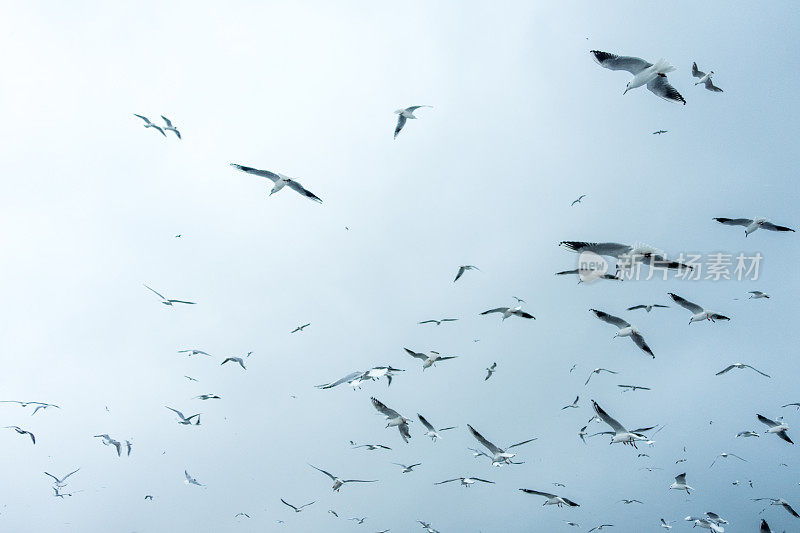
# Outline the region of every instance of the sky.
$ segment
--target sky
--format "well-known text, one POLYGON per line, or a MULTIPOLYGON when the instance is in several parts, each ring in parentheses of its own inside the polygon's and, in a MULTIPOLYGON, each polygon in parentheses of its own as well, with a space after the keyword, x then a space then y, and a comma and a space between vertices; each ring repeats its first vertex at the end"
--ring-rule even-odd
POLYGON ((682 518, 714 510, 730 522, 725 531, 756 531, 763 516, 775 531, 798 529, 798 519, 750 498, 781 496, 800 509, 796 448, 775 437, 735 438, 739 430, 765 431, 755 413, 796 423, 799 413, 779 406, 800 400, 792 354, 796 345, 798 235, 722 226, 711 219, 765 216, 778 224, 798 227, 795 157, 798 4, 705 2, 502 2, 164 2, 7 2, 0 24, 0 44, 6 51, 0 94, 6 127, 0 130, 0 212, 4 305, 0 307, 1 400, 42 401, 61 407, 38 412, 0 403, 0 425, 18 425, 36 434, 36 446, 10 429, 2 430, 0 527, 7 531, 108 532, 415 531, 423 519, 441 532, 583 531, 606 522, 619 531, 660 531, 658 519, 675 520, 675 532, 692 527, 682 518), (762 254, 758 280, 632 280, 581 284, 553 273, 576 267, 577 255, 557 245, 564 240, 643 243, 677 254, 762 254), (641 87, 622 95, 629 75, 600 68, 587 52, 593 49, 673 63, 669 77, 688 105, 662 101, 641 87), (576 434, 592 415, 592 398, 628 427, 663 425, 653 447, 609 446, 603 435, 583 443, 576 434), (523 464, 495 468, 466 449, 476 445, 467 423, 501 446, 536 436, 537 440, 516 450, 523 464), (270 182, 232 169, 231 162, 287 174, 323 199, 319 205, 287 189, 269 197, 270 182), (406 370, 393 380, 320 391, 313 386, 382 364, 406 370), (590 307, 624 317, 640 329, 656 355, 652 360, 589 312, 590 307), (690 313, 668 301, 670 291, 731 317, 730 322, 687 324, 690 313), (372 395, 414 421, 408 445, 371 407, 372 395), (478 315, 484 310, 513 304, 516 295, 536 320, 478 315), (184 138, 147 129, 132 113, 172 119, 184 138), (557 509, 517 488, 555 492, 579 503, 580 508, 557 509), (459 356, 425 371, 402 348, 459 356), (380 480, 331 492, 330 481, 308 463, 347 478, 380 480), (59 476, 81 467, 67 485, 73 496, 55 499, 45 470, 59 476), (691 63, 714 72, 720 94, 693 85, 691 63), (132 455, 119 457, 92 435, 105 433, 133 443, 132 455), (426 104, 417 115, 394 140, 395 108, 426 104), (416 412, 438 427, 458 425, 436 444, 424 437, 416 412), (468 488, 433 483, 470 474, 496 483, 468 488), (201 426, 180 426, 165 406, 203 415, 201 426), (165 307, 143 285, 198 305, 165 307), (690 496, 667 488, 682 471, 696 490, 690 496), (754 365, 772 378, 745 370, 714 374, 737 360, 754 365), (351 449, 350 441, 389 445, 390 451, 351 449), (649 313, 624 309, 647 302, 672 305, 649 313), (253 351, 244 370, 221 361, 253 351), (316 503, 297 515, 279 500, 316 503), (438 327, 417 322, 444 316, 460 319, 438 327), (595 366, 619 371, 583 382, 595 366), (624 394, 616 385, 628 383, 653 389, 624 394), (206 350, 212 358, 176 353, 189 347, 206 350), (480 267, 452 282, 462 263, 480 267), (765 290, 771 299, 747 300, 749 290, 765 290), (405 475, 392 462, 423 464, 405 475), (729 459, 708 467, 724 451, 748 460, 729 459), (184 485, 184 469, 205 486, 184 485), (486 382, 484 369, 494 361, 498 371, 486 382), (560 410, 579 394, 579 409, 560 410), (210 392, 222 400, 191 399, 210 392), (346 518, 368 516, 363 526, 346 518))

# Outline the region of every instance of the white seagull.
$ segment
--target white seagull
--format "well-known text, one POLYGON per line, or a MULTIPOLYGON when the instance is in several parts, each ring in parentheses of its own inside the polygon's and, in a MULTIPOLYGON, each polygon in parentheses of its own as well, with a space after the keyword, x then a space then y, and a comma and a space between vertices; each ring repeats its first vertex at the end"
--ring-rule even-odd
POLYGON ((487 374, 485 378, 485 382, 486 381, 496 372, 497 363, 493 362, 490 366, 486 368, 487 374))
POLYGON ((564 410, 568 408, 578 408, 578 402, 580 397, 578 396, 577 395, 575 399, 572 403, 561 408, 561 410, 564 410))
MULTIPOLYGON (((612 417, 593 400, 592 401, 593 407, 598 417, 604 422, 612 428, 613 432, 613 436, 609 444, 622 443, 636 447, 636 441, 645 441, 648 439, 641 433, 649 428, 644 428, 633 431, 628 430, 612 417)), ((612 432, 601 432, 604 434, 612 432)))
POLYGON ((715 71, 710 71, 707 73, 699 70, 696 62, 693 62, 692 69, 692 75, 697 78, 699 78, 699 81, 695 83, 695 86, 702 83, 705 84, 705 88, 710 91, 715 92, 723 92, 722 89, 714 85, 711 78, 715 71))
POLYGON ((168 409, 174 412, 179 418, 178 423, 183 425, 200 425, 200 413, 196 414, 186 417, 179 411, 170 407, 164 406, 168 409), (197 418, 196 423, 192 424, 192 419, 196 417, 197 418))
POLYGON ((703 528, 708 529, 715 533, 724 533, 724 528, 720 526, 713 521, 707 518, 701 517, 687 516, 684 520, 694 522, 693 527, 699 527, 703 528))
POLYGON ((178 353, 188 353, 188 356, 197 355, 203 355, 211 357, 211 354, 208 353, 204 351, 195 349, 187 349, 183 350, 178 350, 178 353))
POLYGON ((577 203, 581 203, 583 198, 587 196, 586 194, 582 194, 575 200, 570 204, 571 207, 575 205, 577 203))
POLYGON ((204 485, 200 483, 194 478, 189 474, 187 470, 185 470, 185 478, 184 483, 199 486, 204 486, 204 485))
POLYGON ((161 299, 163 304, 169 306, 173 306, 173 304, 178 303, 192 305, 196 302, 187 301, 172 299, 167 299, 161 294, 145 284, 144 285, 145 287, 157 295, 161 299))
POLYGON ((446 360, 457 358, 459 356, 441 356, 438 352, 432 351, 430 356, 426 355, 423 353, 414 352, 407 348, 403 348, 407 353, 413 357, 423 360, 423 370, 435 365, 435 363, 446 360))
POLYGON ((735 368, 740 369, 748 368, 756 372, 765 377, 770 378, 771 376, 767 374, 762 372, 754 367, 750 365, 741 363, 733 363, 717 373, 715 375, 719 376, 735 368))
POLYGON ((453 282, 456 282, 463 275, 465 271, 472 270, 476 270, 480 271, 481 270, 477 267, 473 265, 461 265, 458 269, 457 274, 453 282))
POLYGON ((461 485, 465 487, 469 487, 477 482, 489 483, 493 484, 495 482, 475 477, 460 477, 434 483, 434 485, 439 485, 444 484, 455 481, 460 481, 461 485))
POLYGON ((387 387, 391 385, 392 380, 394 373, 399 372, 404 372, 404 369, 397 369, 390 366, 378 366, 370 369, 363 374, 362 379, 378 380, 382 377, 386 377, 387 381, 387 387))
POLYGON ((571 507, 578 507, 578 504, 566 498, 550 493, 544 492, 528 489, 520 488, 519 490, 527 494, 531 494, 541 496, 547 498, 543 506, 550 505, 554 505, 561 507, 564 505, 571 507))
POLYGON ((717 456, 709 467, 709 468, 713 467, 716 462, 717 459, 720 458, 726 459, 731 456, 736 458, 744 462, 748 461, 735 454, 731 453, 723 452, 717 456))
POLYGON ((220 367, 221 366, 229 362, 234 362, 239 364, 242 368, 246 370, 246 367, 245 367, 243 358, 239 357, 228 357, 221 363, 220 367))
POLYGON ((708 310, 673 293, 667 293, 677 304, 693 313, 692 317, 690 319, 689 324, 699 321, 707 320, 714 322, 717 320, 730 320, 730 318, 724 315, 708 310))
POLYGON ((54 485, 60 488, 66 486, 65 480, 80 470, 79 468, 67 474, 60 478, 57 477, 45 471, 44 474, 54 479, 54 485))
POLYGON ((675 477, 675 482, 670 485, 669 489, 678 490, 686 490, 687 494, 691 494, 690 491, 695 489, 686 483, 686 473, 682 473, 675 477))
POLYGON ((771 501, 770 505, 779 505, 783 507, 788 513, 797 518, 800 518, 800 516, 791 506, 787 501, 781 498, 756 498, 752 501, 758 501, 769 500, 771 501))
POLYGON ((481 315, 485 315, 493 313, 502 313, 502 321, 511 316, 517 316, 522 318, 531 319, 536 319, 533 315, 521 310, 521 306, 517 306, 512 308, 506 307, 501 307, 488 310, 479 314, 481 315))
POLYGON ((101 434, 99 435, 94 435, 94 437, 101 438, 103 444, 107 446, 112 444, 116 449, 118 456, 121 456, 121 443, 118 441, 112 438, 107 434, 101 434))
POLYGON ((623 95, 630 90, 644 85, 654 94, 668 101, 679 102, 685 105, 686 101, 674 87, 669 84, 666 74, 675 70, 674 66, 670 65, 665 59, 659 59, 654 65, 640 58, 627 56, 620 56, 592 49, 591 54, 596 62, 605 68, 612 70, 624 70, 635 75, 627 84, 623 95))
POLYGON ((301 512, 304 508, 309 506, 315 503, 317 501, 313 501, 300 506, 301 507, 297 507, 287 502, 283 499, 281 497, 281 502, 290 507, 297 513, 301 512))
POLYGON ((231 163, 230 165, 240 171, 266 178, 272 181, 274 185, 270 192, 270 196, 278 192, 286 186, 304 196, 317 202, 322 203, 321 199, 306 189, 298 182, 284 175, 265 170, 261 170, 237 164, 231 163))
POLYGON ((309 464, 313 468, 325 474, 334 481, 332 488, 333 491, 339 492, 342 486, 348 483, 362 483, 377 482, 377 480, 359 480, 355 479, 349 480, 345 480, 333 475, 328 472, 317 467, 309 464))
POLYGON ((398 463, 392 463, 403 468, 402 473, 409 473, 413 471, 413 469, 417 466, 419 466, 423 463, 417 463, 409 465, 406 465, 398 463))
POLYGON ((636 310, 641 309, 645 309, 647 313, 650 313, 652 309, 657 308, 668 308, 670 307, 666 305, 656 304, 648 304, 646 305, 637 305, 627 308, 628 311, 636 310))
POLYGON ((749 431, 742 431, 738 433, 737 433, 736 437, 759 437, 761 436, 757 433, 753 431, 747 430, 749 431))
POLYGON ((661 527, 668 530, 671 529, 672 529, 673 526, 669 525, 675 521, 666 522, 663 518, 660 519, 661 525, 661 527))
POLYGON ((794 232, 795 230, 789 227, 776 225, 772 223, 767 219, 762 217, 757 217, 753 219, 741 218, 732 219, 728 218, 717 217, 713 220, 725 225, 736 226, 745 226, 745 234, 746 238, 750 234, 761 228, 766 230, 784 232, 794 232))
MULTIPOLYGON (((504 449, 498 447, 484 437, 469 424, 467 426, 471 434, 485 447, 493 454, 490 457, 493 466, 501 466, 504 464, 510 464, 510 459, 516 456, 516 454, 508 452, 504 449)), ((536 438, 532 438, 509 446, 506 448, 509 449, 523 445, 538 439, 536 438)))
POLYGON ((371 401, 375 409, 385 416, 388 422, 387 423, 386 428, 393 427, 397 427, 402 438, 407 443, 410 437, 409 427, 408 425, 410 420, 405 418, 398 413, 381 402, 374 397, 371 397, 371 401))
POLYGON ((619 328, 618 332, 613 337, 630 337, 633 342, 642 350, 653 358, 654 358, 654 354, 638 330, 625 320, 599 310, 591 309, 597 318, 605 322, 613 325, 619 328))
POLYGON ((437 324, 435 325, 440 326, 442 323, 447 322, 457 321, 459 319, 453 318, 444 318, 442 319, 436 320, 434 319, 418 322, 420 325, 432 323, 437 324))
POLYGON ((603 368, 595 368, 590 374, 585 383, 585 387, 589 382, 593 376, 593 375, 598 374, 598 376, 601 372, 605 372, 613 374, 618 374, 618 372, 603 368))
POLYGON ((425 107, 431 108, 433 106, 427 105, 418 105, 396 110, 394 113, 398 115, 398 119, 394 133, 394 138, 396 138, 405 125, 408 119, 417 119, 414 113, 417 109, 425 107))
POLYGON ((178 129, 172 125, 172 122, 166 117, 162 115, 161 116, 161 117, 164 121, 166 123, 166 127, 162 129, 167 131, 171 131, 175 133, 177 137, 177 138, 181 139, 181 135, 178 129))
POLYGON ((599 279, 617 280, 622 282, 622 279, 615 275, 606 273, 604 270, 598 269, 579 268, 579 269, 566 270, 558 272, 554 275, 568 275, 577 274, 579 278, 578 284, 585 282, 590 282, 599 279))
POLYGON ((770 433, 778 435, 782 439, 791 444, 795 444, 793 442, 789 437, 787 433, 789 426, 783 422, 783 417, 779 417, 776 422, 757 413, 757 417, 759 421, 770 427, 765 433, 770 433))
POLYGON ((458 427, 456 426, 442 428, 437 430, 429 423, 425 417, 418 413, 418 417, 420 421, 427 430, 424 436, 430 437, 434 443, 438 439, 442 438, 439 434, 439 432, 455 429, 458 427))
POLYGON ((328 389, 333 388, 341 384, 346 383, 351 383, 357 380, 360 385, 361 379, 364 376, 364 372, 359 371, 355 371, 333 382, 325 384, 319 385, 314 386, 320 389, 328 389))
POLYGON ((10 428, 15 430, 18 434, 23 435, 28 435, 31 439, 34 446, 36 442, 34 434, 31 432, 23 429, 18 426, 6 426, 3 428, 10 428))
POLYGON ((769 295, 761 291, 749 291, 750 296, 751 295, 748 299, 762 299, 764 298, 769 299, 770 297, 769 295))
POLYGON ((166 135, 162 128, 157 125, 153 123, 146 117, 141 115, 135 114, 133 115, 145 121, 144 127, 147 128, 153 128, 157 130, 161 133, 166 137, 166 135))

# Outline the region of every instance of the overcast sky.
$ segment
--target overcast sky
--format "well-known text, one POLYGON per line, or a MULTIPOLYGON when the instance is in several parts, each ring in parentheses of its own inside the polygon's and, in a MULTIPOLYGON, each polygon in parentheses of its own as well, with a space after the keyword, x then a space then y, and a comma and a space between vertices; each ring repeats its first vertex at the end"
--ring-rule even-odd
POLYGON ((3 50, 0 209, 3 288, 0 399, 57 403, 35 415, 14 404, 0 404, 0 425, 20 425, 36 434, 37 445, 10 430, 1 430, 0 528, 6 531, 101 532, 414 531, 424 519, 443 532, 583 531, 605 522, 621 531, 658 531, 661 516, 688 531, 685 515, 715 511, 730 520, 729 532, 755 532, 763 515, 775 531, 796 531, 800 521, 751 497, 784 497, 799 509, 797 450, 776 437, 735 438, 740 430, 765 430, 755 413, 796 423, 799 414, 779 406, 800 400, 795 363, 798 235, 717 225, 711 217, 767 217, 778 224, 799 227, 796 152, 799 5, 795 2, 501 2, 172 2, 100 3, 6 2, 0 28, 3 50), (670 253, 763 254, 758 281, 657 280, 581 284, 553 273, 575 267, 577 255, 557 246, 561 240, 644 242, 670 253), (661 100, 642 87, 622 96, 629 74, 605 70, 591 60, 590 49, 668 60, 678 68, 668 78, 689 102, 683 106, 661 100), (637 451, 596 436, 585 446, 576 434, 592 415, 591 398, 629 427, 664 424, 654 447, 637 451), (497 468, 471 456, 468 422, 500 446, 537 436, 538 440, 516 450, 524 464, 497 468), (371 394, 409 418, 421 412, 437 427, 458 425, 433 445, 415 419, 409 444, 372 409, 371 394), (288 174, 324 200, 320 206, 287 189, 268 198, 271 182, 231 169, 232 162, 288 174), (405 370, 388 389, 385 381, 321 391, 313 385, 386 363, 405 370), (591 307, 624 317, 639 327, 657 357, 651 359, 590 314, 591 307), (671 291, 732 317, 730 323, 687 324, 690 314, 668 300, 671 291), (582 505, 560 510, 516 490, 522 487, 557 492, 582 505), (402 347, 459 356, 424 372, 402 347), (478 314, 513 302, 520 296, 536 321, 478 314), (184 140, 146 128, 132 113, 173 119, 184 140), (329 480, 306 463, 349 478, 381 480, 332 492, 329 480), (75 496, 55 499, 45 470, 60 476, 80 467, 67 487, 75 496), (133 454, 121 458, 92 435, 104 433, 133 442, 133 454), (714 72, 720 94, 693 85, 691 62, 714 72), (430 104, 393 140, 397 108, 430 104), (468 488, 432 483, 467 474, 497 482, 468 488), (202 415, 202 426, 181 426, 164 406, 202 415), (745 370, 713 375, 738 360, 771 374, 771 380, 745 370), (194 305, 164 307, 142 284, 194 305), (667 488, 681 471, 697 491, 690 496, 667 488), (388 444, 392 451, 352 450, 348 441, 388 444), (626 312, 625 307, 646 303, 673 304, 669 310, 626 312), (220 362, 252 351, 246 370, 220 362), (295 504, 318 501, 299 515, 280 504, 281 497, 295 504), (583 382, 595 366, 620 373, 583 382), (447 316, 461 319, 439 327, 416 322, 447 316), (207 350, 214 358, 177 354, 186 347, 207 350), (461 263, 481 267, 452 283, 461 263), (652 391, 620 393, 624 383, 648 386, 652 391), (772 299, 747 301, 748 290, 764 290, 772 299), (749 460, 730 460, 708 466, 723 451, 749 460), (184 468, 206 487, 184 485, 184 468), (424 463, 405 475, 393 463, 424 463), (488 382, 483 370, 495 360, 499 368, 488 382), (202 393, 218 393, 222 400, 191 399, 202 393), (559 410, 580 394, 579 409, 559 410), (645 505, 615 503, 624 498, 639 498, 645 505), (363 526, 346 519, 369 516, 363 526))

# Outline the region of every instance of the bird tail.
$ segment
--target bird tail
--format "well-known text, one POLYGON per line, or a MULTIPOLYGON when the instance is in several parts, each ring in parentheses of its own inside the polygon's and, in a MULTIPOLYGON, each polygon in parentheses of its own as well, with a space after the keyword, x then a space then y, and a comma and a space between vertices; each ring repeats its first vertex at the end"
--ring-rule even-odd
POLYGON ((654 68, 658 74, 665 74, 673 71, 677 69, 668 63, 665 59, 661 58, 654 64, 654 68))

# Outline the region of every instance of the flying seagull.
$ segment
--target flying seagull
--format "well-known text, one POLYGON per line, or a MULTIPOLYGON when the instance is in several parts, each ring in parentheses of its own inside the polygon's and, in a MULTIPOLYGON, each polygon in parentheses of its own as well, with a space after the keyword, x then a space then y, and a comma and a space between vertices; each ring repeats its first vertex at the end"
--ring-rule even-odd
POLYGON ((133 115, 145 121, 144 127, 147 128, 153 128, 157 130, 161 133, 166 137, 166 135, 162 128, 157 125, 153 123, 146 117, 141 115, 135 114, 133 115))
POLYGON ((661 527, 665 529, 672 529, 672 527, 670 524, 675 521, 666 522, 662 517, 660 520, 661 524, 661 527))
POLYGON ((196 302, 187 301, 172 299, 168 299, 150 287, 145 284, 144 286, 151 291, 157 295, 161 299, 163 304, 169 306, 173 306, 173 304, 178 303, 192 305, 196 302))
POLYGON ((485 382, 486 381, 496 372, 497 363, 493 362, 490 366, 486 368, 487 374, 485 378, 485 382))
POLYGON ((666 74, 675 70, 665 59, 659 59, 654 65, 640 58, 627 56, 620 56, 592 49, 591 54, 596 62, 605 68, 612 70, 624 70, 635 75, 627 84, 623 95, 630 90, 644 85, 654 94, 666 100, 686 104, 685 100, 675 88, 669 84, 666 74))
POLYGON ((488 310, 479 314, 481 315, 485 315, 493 313, 502 313, 502 321, 511 316, 517 316, 522 318, 531 319, 536 319, 533 315, 521 310, 521 306, 517 306, 512 308, 505 307, 501 307, 488 310))
POLYGON ((667 293, 677 304, 693 313, 692 317, 690 319, 689 324, 699 321, 706 320, 713 322, 717 320, 730 320, 730 318, 712 311, 707 310, 702 307, 679 296, 673 293, 667 293))
POLYGON ((745 235, 746 237, 760 228, 766 230, 784 232, 794 232, 795 230, 789 227, 776 225, 768 221, 768 219, 759 217, 754 219, 740 218, 733 219, 717 217, 713 219, 722 224, 732 226, 745 226, 745 235))
POLYGON ((188 353, 188 356, 197 355, 203 355, 211 357, 211 354, 208 353, 204 351, 195 349, 187 349, 183 350, 178 350, 178 353, 188 353))
POLYGON ((59 488, 63 487, 67 484, 65 483, 66 479, 80 470, 79 468, 67 474, 60 478, 57 477, 45 471, 44 474, 54 479, 54 485, 59 488))
POLYGON ((618 502, 619 504, 620 502, 626 504, 626 505, 634 503, 642 504, 644 503, 639 500, 635 499, 623 499, 618 502))
POLYGON ((692 75, 697 78, 699 78, 699 81, 695 83, 695 86, 704 83, 706 89, 713 92, 723 92, 722 89, 714 85, 711 78, 715 71, 710 71, 707 73, 699 70, 696 62, 693 62, 692 69, 692 75))
POLYGON ((438 432, 445 431, 454 429, 458 428, 455 426, 443 428, 437 430, 429 423, 425 417, 418 413, 418 417, 420 421, 427 430, 424 436, 430 437, 434 443, 438 439, 442 439, 438 432))
POLYGON ((614 242, 594 243, 582 241, 562 241, 559 245, 577 253, 591 252, 603 256, 614 257, 617 261, 617 270, 622 264, 631 267, 635 263, 644 262, 652 267, 681 270, 686 269, 692 270, 693 266, 668 260, 664 252, 647 245, 639 244, 632 246, 614 242))
POLYGON ((742 431, 738 433, 737 433, 736 437, 760 437, 760 435, 753 431, 748 431, 750 430, 746 431, 742 431))
POLYGON ((784 423, 781 416, 777 422, 769 419, 757 413, 757 417, 759 421, 770 427, 765 433, 772 433, 778 435, 782 439, 791 444, 795 444, 789 437, 787 433, 789 426, 784 423))
POLYGON ((234 515, 234 518, 241 516, 248 518, 248 519, 251 518, 249 514, 241 512, 234 515))
POLYGON ((394 137, 395 139, 406 124, 407 119, 417 119, 414 113, 417 109, 425 107, 431 108, 433 106, 425 105, 418 105, 396 110, 394 113, 398 115, 398 119, 394 133, 394 137))
POLYGON ((5 426, 5 428, 10 428, 15 430, 18 434, 22 435, 26 435, 30 436, 31 439, 34 446, 36 442, 34 434, 31 432, 23 429, 17 426, 5 426))
POLYGON ((203 394, 192 398, 195 399, 205 400, 214 399, 221 399, 221 397, 215 394, 203 394))
POLYGON ((770 505, 779 505, 783 507, 788 513, 797 518, 800 518, 800 516, 791 506, 788 502, 781 498, 756 498, 752 501, 758 501, 769 500, 771 501, 770 505))
POLYGON ((463 275, 465 271, 470 270, 476 270, 480 271, 481 270, 477 267, 473 265, 462 265, 460 266, 459 266, 457 274, 453 282, 456 282, 463 275))
POLYGON ((221 363, 220 367, 221 366, 229 362, 231 362, 238 363, 242 368, 246 370, 246 368, 244 364, 243 358, 239 357, 228 357, 221 363))
POLYGON ((94 437, 101 438, 103 444, 107 446, 109 445, 113 445, 117 452, 118 456, 121 456, 121 443, 111 437, 107 434, 101 434, 97 435, 94 435, 94 437))
POLYGON ((761 291, 750 291, 748 293, 752 295, 747 299, 765 299, 763 298, 769 299, 770 297, 769 295, 761 291))
POLYGON ((571 507, 578 507, 578 504, 566 498, 550 493, 538 491, 530 489, 520 488, 519 490, 527 494, 531 494, 541 496, 547 498, 543 506, 548 505, 554 505, 561 507, 564 505, 571 507))
POLYGON ((609 444, 622 443, 636 447, 636 441, 648 439, 640 433, 649 428, 644 428, 633 431, 629 431, 617 421, 613 418, 592 399, 593 407, 598 417, 604 422, 612 428, 614 434, 609 444))
POLYGON ((578 396, 577 395, 575 399, 572 403, 561 408, 561 410, 564 410, 568 408, 578 408, 578 402, 580 397, 578 396))
POLYGON ((715 533, 724 533, 724 529, 713 521, 707 518, 690 516, 686 516, 685 520, 694 522, 693 528, 698 526, 702 528, 708 529, 715 533))
POLYGON ((453 318, 442 318, 444 319, 436 320, 434 319, 418 322, 419 325, 433 323, 439 326, 444 322, 449 322, 456 321, 459 319, 453 318))
POLYGON ((165 130, 174 132, 176 134, 177 138, 181 139, 181 135, 178 129, 172 125, 172 122, 166 117, 162 115, 161 116, 161 117, 164 121, 167 127, 163 128, 165 130))
POLYGON ((364 372, 359 371, 355 371, 333 382, 321 385, 317 385, 314 387, 321 389, 328 389, 333 388, 343 383, 352 383, 353 381, 357 381, 360 383, 361 379, 360 378, 364 376, 364 372))
POLYGON ((735 454, 731 453, 723 452, 717 456, 709 467, 709 468, 713 467, 716 462, 717 459, 720 458, 726 459, 729 457, 734 457, 744 462, 748 461, 735 454))
POLYGON ((691 494, 690 490, 696 490, 692 487, 686 483, 686 473, 682 473, 675 477, 675 482, 670 485, 669 489, 680 490, 686 490, 687 494, 691 494))
POLYGON ((398 413, 381 402, 374 397, 371 397, 371 402, 375 409, 385 416, 388 422, 387 423, 386 428, 393 427, 397 427, 402 438, 407 443, 410 436, 409 427, 408 425, 410 420, 405 418, 398 413))
POLYGON ((605 279, 622 281, 622 279, 615 275, 606 273, 604 270, 587 268, 580 268, 576 269, 568 270, 558 272, 554 275, 568 275, 577 274, 579 278, 578 284, 585 282, 589 282, 598 279, 605 279))
POLYGON ((658 130, 652 133, 654 135, 659 135, 669 132, 666 130, 658 130))
POLYGON ((362 379, 378 380, 382 377, 386 377, 387 381, 387 387, 391 385, 393 374, 397 372, 402 372, 406 370, 402 369, 397 369, 390 366, 378 366, 370 369, 363 374, 362 379))
POLYGON ((598 374, 598 376, 601 372, 605 372, 613 374, 618 374, 618 372, 603 368, 595 368, 590 374, 585 383, 585 387, 589 382, 593 376, 593 375, 598 374))
POLYGON ((231 163, 230 165, 240 171, 266 178, 272 181, 274 185, 270 192, 270 196, 278 192, 286 186, 304 196, 316 202, 322 203, 321 199, 306 189, 298 182, 284 175, 265 170, 261 170, 237 164, 231 163))
POLYGON ((382 449, 391 450, 391 447, 386 446, 381 444, 365 444, 357 445, 352 441, 350 441, 351 445, 353 449, 360 448, 364 447, 371 451, 382 449))
POLYGON ((587 533, 591 533, 591 532, 596 530, 599 531, 607 527, 614 527, 614 525, 610 524, 603 524, 596 526, 589 530, 587 533))
POLYGON ((426 355, 423 353, 414 352, 407 348, 403 348, 407 353, 413 357, 423 360, 423 370, 435 365, 436 362, 457 358, 457 356, 441 356, 438 352, 432 351, 430 356, 426 355))
POLYGON ((605 322, 613 325, 619 328, 618 332, 613 337, 630 337, 633 342, 642 350, 653 358, 654 358, 654 354, 641 335, 638 330, 625 320, 599 310, 591 309, 597 318, 605 322))
POLYGON ((297 513, 301 512, 304 508, 309 506, 315 503, 317 501, 313 501, 300 506, 301 507, 297 507, 287 502, 283 499, 281 497, 281 502, 290 507, 297 513))
POLYGON ((362 483, 377 482, 377 480, 358 480, 354 479, 350 480, 344 480, 338 477, 333 475, 326 471, 309 464, 313 468, 323 473, 329 477, 334 483, 332 487, 333 491, 340 491, 341 487, 347 483, 362 483))
MULTIPOLYGON (((469 424, 467 426, 470 432, 475 438, 480 443, 489 450, 493 454, 490 456, 493 466, 501 466, 504 464, 509 464, 511 459, 516 456, 516 454, 508 452, 504 449, 498 447, 484 437, 469 424)), ((523 445, 538 439, 536 438, 532 438, 509 446, 505 449, 509 449, 523 445)))
POLYGON ((577 203, 581 203, 582 199, 588 195, 582 194, 575 200, 570 204, 571 207, 575 205, 577 203))
POLYGON ((403 468, 402 473, 409 473, 413 471, 414 467, 419 466, 423 463, 417 463, 409 465, 406 465, 398 463, 392 463, 403 468))
POLYGON ((469 487, 477 482, 489 483, 493 484, 495 482, 475 477, 460 477, 434 483, 434 485, 439 485, 444 484, 455 481, 460 481, 461 485, 465 487, 469 487))
POLYGON ((311 325, 311 323, 306 323, 306 324, 296 327, 295 329, 290 332, 290 333, 303 332, 305 328, 311 325))
POLYGON ((199 486, 204 486, 204 485, 200 483, 194 478, 189 474, 187 470, 185 470, 185 478, 184 483, 199 486))
POLYGON ((670 307, 666 305, 656 304, 649 304, 645 305, 637 305, 627 308, 628 311, 636 310, 641 309, 645 309, 647 313, 650 313, 653 308, 668 308, 670 307))
POLYGON ((179 411, 170 407, 164 406, 168 409, 174 412, 179 418, 178 423, 183 425, 200 425, 200 413, 196 414, 186 417, 179 411), (192 419, 196 417, 197 421, 193 424, 192 423, 192 419))
POLYGON ((715 374, 718 376, 723 374, 735 368, 740 369, 748 368, 768 378, 772 377, 749 365, 741 363, 734 363, 715 374))
POLYGON ((644 390, 651 390, 651 388, 641 386, 631 385, 616 385, 619 387, 624 389, 623 392, 629 391, 644 390))

